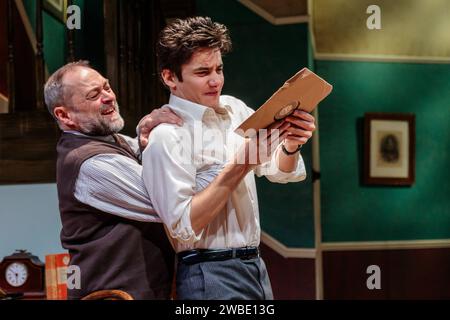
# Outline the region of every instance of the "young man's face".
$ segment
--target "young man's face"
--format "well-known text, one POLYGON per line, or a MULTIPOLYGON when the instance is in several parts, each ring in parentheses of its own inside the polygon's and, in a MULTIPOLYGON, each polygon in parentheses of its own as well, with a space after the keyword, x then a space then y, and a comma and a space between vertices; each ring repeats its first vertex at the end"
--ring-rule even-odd
POLYGON ((173 82, 175 86, 171 88, 171 92, 177 96, 195 103, 214 108, 219 106, 219 100, 224 83, 223 66, 220 49, 198 49, 187 63, 182 66, 181 72, 183 81, 180 81, 175 75, 173 82))
POLYGON ((69 110, 72 119, 77 126, 80 132, 90 135, 107 135, 118 132, 124 127, 124 121, 120 115, 116 97, 107 80, 97 72, 91 68, 79 67, 64 76, 64 81, 66 89, 65 94, 65 98, 68 104, 69 110))

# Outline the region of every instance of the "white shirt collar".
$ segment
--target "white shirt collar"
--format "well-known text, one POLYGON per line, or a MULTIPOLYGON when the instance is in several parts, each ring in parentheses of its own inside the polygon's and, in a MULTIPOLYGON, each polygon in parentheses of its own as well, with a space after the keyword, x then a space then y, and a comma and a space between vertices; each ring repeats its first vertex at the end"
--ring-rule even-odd
POLYGON ((202 121, 203 117, 205 113, 209 108, 205 106, 198 104, 171 94, 170 96, 169 103, 170 107, 177 113, 183 116, 186 120, 198 121, 202 121))
POLYGON ((172 109, 186 120, 195 121, 202 121, 206 113, 211 113, 225 114, 229 112, 227 108, 221 104, 218 108, 214 109, 179 97, 171 93, 169 100, 169 104, 172 109))

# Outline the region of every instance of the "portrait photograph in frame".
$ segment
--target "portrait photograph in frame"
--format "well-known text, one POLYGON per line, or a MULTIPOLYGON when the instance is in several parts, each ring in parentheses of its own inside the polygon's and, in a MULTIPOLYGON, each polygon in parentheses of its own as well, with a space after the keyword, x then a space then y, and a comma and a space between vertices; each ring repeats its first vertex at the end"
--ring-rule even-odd
POLYGON ((59 21, 66 24, 67 3, 67 0, 44 0, 43 3, 43 7, 45 11, 49 13, 55 18, 59 21))
POLYGON ((415 114, 391 113, 366 113, 364 119, 364 170, 363 183, 367 185, 377 185, 408 186, 413 185, 415 180, 415 114))

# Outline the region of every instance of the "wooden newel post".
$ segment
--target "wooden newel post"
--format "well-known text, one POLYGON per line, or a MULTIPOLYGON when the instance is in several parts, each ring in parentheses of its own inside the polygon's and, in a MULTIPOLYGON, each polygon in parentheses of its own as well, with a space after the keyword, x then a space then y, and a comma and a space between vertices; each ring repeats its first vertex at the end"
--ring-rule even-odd
POLYGON ((44 65, 43 42, 43 33, 42 4, 42 0, 36 0, 36 43, 37 47, 35 59, 36 77, 36 109, 43 109, 44 107, 43 97, 44 75, 44 65))
POLYGON ((8 112, 13 113, 15 109, 15 78, 14 59, 15 61, 14 52, 14 21, 13 0, 7 0, 7 19, 8 33, 7 37, 8 45, 8 61, 7 74, 9 102, 8 107, 8 112))
MULTIPOLYGON (((68 48, 67 49, 67 56, 66 60, 67 62, 71 62, 75 61, 75 42, 74 35, 75 31, 66 27, 67 41, 68 48)), ((68 0, 67 3, 67 7, 70 7, 73 3, 73 1, 72 0, 68 0)), ((65 24, 67 21, 67 12, 66 15, 66 19, 65 24)))

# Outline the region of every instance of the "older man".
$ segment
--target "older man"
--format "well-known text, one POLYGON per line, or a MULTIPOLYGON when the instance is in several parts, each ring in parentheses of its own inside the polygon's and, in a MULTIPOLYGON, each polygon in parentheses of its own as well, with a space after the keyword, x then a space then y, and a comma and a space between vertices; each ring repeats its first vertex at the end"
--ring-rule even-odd
MULTIPOLYGON (((94 291, 106 289, 118 289, 126 291, 136 299, 166 299, 170 296, 173 271, 173 250, 167 240, 163 226, 153 208, 141 178, 142 168, 137 156, 138 146, 136 140, 118 133, 124 125, 114 93, 106 79, 83 61, 68 64, 56 71, 47 81, 44 91, 46 104, 63 132, 57 146, 57 185, 62 226, 61 237, 62 246, 70 252, 70 264, 79 266, 81 273, 81 287, 68 289, 68 299, 79 299, 94 291)), ((162 122, 180 123, 180 119, 165 108, 151 113, 144 121, 147 131, 162 122)))

